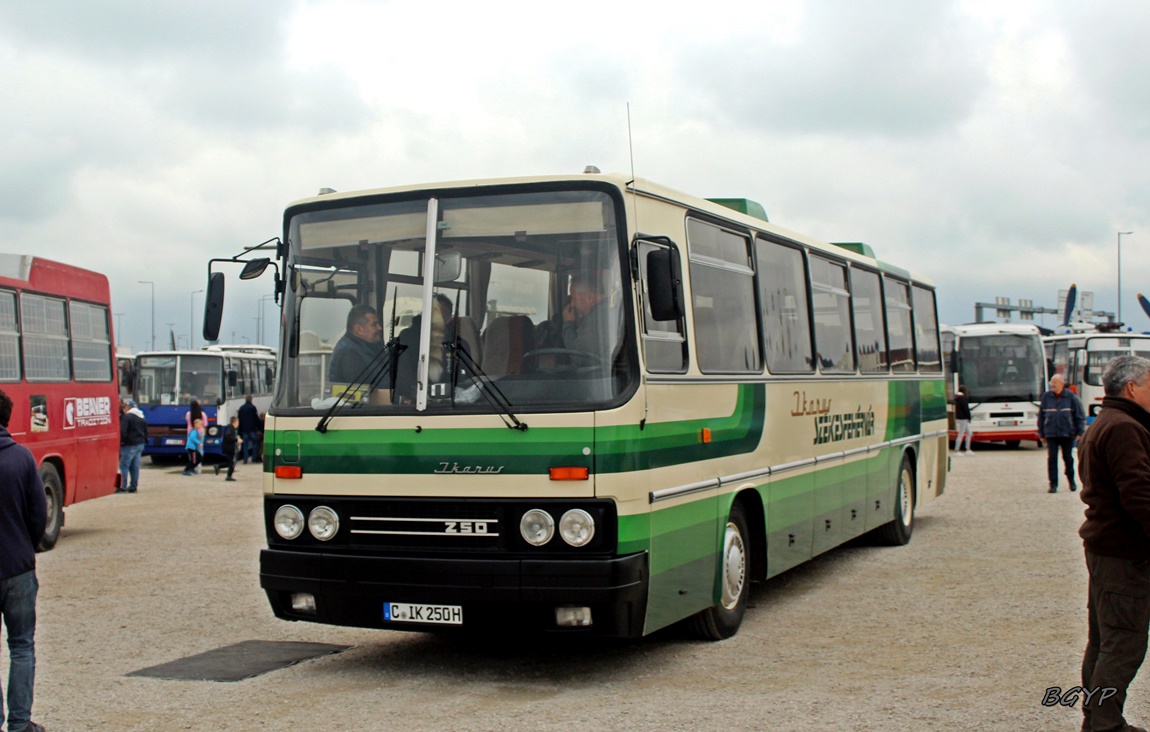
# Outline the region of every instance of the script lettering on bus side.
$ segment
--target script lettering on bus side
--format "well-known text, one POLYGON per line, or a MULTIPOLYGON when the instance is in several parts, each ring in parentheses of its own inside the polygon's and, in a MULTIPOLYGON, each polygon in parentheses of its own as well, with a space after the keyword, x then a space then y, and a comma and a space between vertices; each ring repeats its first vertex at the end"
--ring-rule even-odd
POLYGON ((432 472, 438 474, 497 474, 501 473, 505 466, 461 466, 457 463, 440 462, 438 468, 432 472))
POLYGON ((794 391, 795 406, 791 413, 792 416, 806 416, 826 414, 829 413, 831 406, 831 398, 814 398, 808 399, 805 391, 794 391))
POLYGON ((854 439, 874 435, 875 419, 875 414, 872 407, 868 406, 864 412, 860 406, 853 412, 830 414, 823 414, 815 416, 815 433, 814 444, 818 445, 854 439))

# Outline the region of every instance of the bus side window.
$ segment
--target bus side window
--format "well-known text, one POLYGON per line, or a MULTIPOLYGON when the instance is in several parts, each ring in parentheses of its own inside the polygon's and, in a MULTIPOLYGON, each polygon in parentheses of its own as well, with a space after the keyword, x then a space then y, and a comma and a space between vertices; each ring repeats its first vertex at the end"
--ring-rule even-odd
POLYGON ((939 350, 939 331, 934 294, 932 290, 916 285, 912 289, 912 300, 918 363, 919 370, 924 373, 938 373, 942 371, 941 357, 939 350))
POLYGON ((815 339, 820 369, 825 372, 847 373, 855 371, 855 359, 850 322, 850 296, 844 264, 820 257, 811 256, 811 290, 814 307, 815 339))
POLYGON ((756 244, 760 298, 766 344, 766 362, 771 373, 810 373, 814 368, 814 361, 809 304, 808 280, 805 260, 802 250, 759 238, 756 244))
POLYGON ((748 238, 742 234, 694 219, 687 221, 692 301, 695 318, 694 338, 699 369, 705 373, 756 373, 761 371, 761 363, 757 309, 754 288, 754 273, 748 238))

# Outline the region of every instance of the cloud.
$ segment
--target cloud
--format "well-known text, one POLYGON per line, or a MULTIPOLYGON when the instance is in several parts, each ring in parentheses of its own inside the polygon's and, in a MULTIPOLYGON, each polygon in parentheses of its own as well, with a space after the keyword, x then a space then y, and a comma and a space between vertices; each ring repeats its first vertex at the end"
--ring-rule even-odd
POLYGON ((723 122, 729 121, 757 130, 806 135, 833 134, 860 134, 888 137, 928 135, 951 128, 968 116, 987 85, 983 68, 986 51, 952 3, 924 3, 913 0, 886 0, 877 4, 836 0, 806 4, 792 40, 769 42, 748 31, 685 49, 678 69, 689 89, 683 101, 695 112, 723 122))

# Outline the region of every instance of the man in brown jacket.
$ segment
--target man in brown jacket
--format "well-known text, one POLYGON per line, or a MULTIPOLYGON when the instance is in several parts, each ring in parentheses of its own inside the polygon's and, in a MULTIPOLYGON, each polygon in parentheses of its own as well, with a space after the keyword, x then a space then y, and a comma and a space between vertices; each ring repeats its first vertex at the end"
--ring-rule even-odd
POLYGON ((1135 355, 1113 358, 1103 376, 1105 396, 1097 418, 1079 442, 1079 472, 1086 519, 1080 529, 1089 576, 1088 609, 1088 641, 1083 660, 1084 717, 1083 730, 1122 730, 1128 732, 1147 732, 1142 728, 1127 725, 1122 712, 1128 688, 1145 657, 1150 623, 1150 410, 1150 360, 1135 355))

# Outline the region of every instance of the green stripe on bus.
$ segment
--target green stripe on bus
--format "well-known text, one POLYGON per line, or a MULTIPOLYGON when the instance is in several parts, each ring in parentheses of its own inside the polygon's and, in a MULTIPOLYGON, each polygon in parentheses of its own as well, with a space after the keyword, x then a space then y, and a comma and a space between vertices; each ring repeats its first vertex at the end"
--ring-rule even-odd
MULTIPOLYGON (((754 451, 761 438, 765 413, 765 385, 739 385, 737 402, 732 413, 723 417, 656 424, 589 428, 533 428, 521 433, 504 428, 399 430, 343 430, 323 434, 310 430, 299 430, 300 464, 306 472, 333 474, 427 474, 445 468, 489 467, 500 468, 500 474, 540 474, 557 465, 589 468, 594 473, 632 472, 754 451), (705 444, 700 441, 701 428, 710 427, 713 441, 705 444)), ((270 447, 283 440, 281 434, 271 433, 270 447)))

